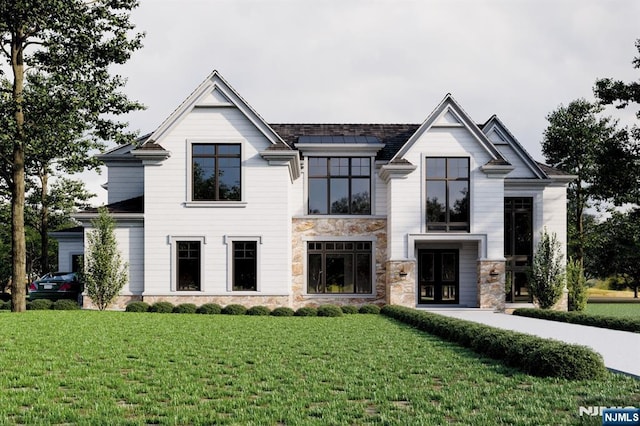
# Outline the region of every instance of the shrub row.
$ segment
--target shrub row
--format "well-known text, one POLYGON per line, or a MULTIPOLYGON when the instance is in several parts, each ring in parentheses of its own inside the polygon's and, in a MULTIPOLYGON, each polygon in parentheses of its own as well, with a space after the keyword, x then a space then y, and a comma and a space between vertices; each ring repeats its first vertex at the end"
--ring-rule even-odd
MULTIPOLYGON (((79 304, 74 300, 62 299, 54 302, 50 300, 46 299, 38 299, 26 302, 26 306, 27 310, 76 310, 80 309, 79 304)), ((0 301, 0 310, 11 310, 12 304, 10 300, 5 302, 0 301)))
POLYGON ((389 305, 382 308, 382 314, 393 318, 419 329, 469 348, 478 353, 501 361, 509 366, 517 368, 531 375, 545 377, 556 377, 574 380, 601 378, 606 372, 602 357, 587 347, 575 345, 492 327, 468 321, 403 307, 389 305))
POLYGON ((627 331, 640 333, 640 318, 626 318, 598 315, 592 315, 574 311, 568 312, 547 310, 528 308, 522 308, 514 311, 514 315, 536 318, 561 322, 571 323, 623 331, 627 331))
POLYGON ((354 306, 321 305, 317 307, 303 307, 296 310, 286 307, 279 307, 272 310, 264 306, 255 306, 248 308, 238 304, 233 304, 223 307, 214 303, 208 303, 196 308, 196 304, 186 303, 175 305, 169 302, 157 302, 151 305, 145 302, 140 301, 136 301, 128 304, 126 308, 127 312, 183 313, 216 314, 236 315, 277 316, 313 316, 336 317, 345 314, 380 314, 380 307, 371 304, 358 307, 354 306))

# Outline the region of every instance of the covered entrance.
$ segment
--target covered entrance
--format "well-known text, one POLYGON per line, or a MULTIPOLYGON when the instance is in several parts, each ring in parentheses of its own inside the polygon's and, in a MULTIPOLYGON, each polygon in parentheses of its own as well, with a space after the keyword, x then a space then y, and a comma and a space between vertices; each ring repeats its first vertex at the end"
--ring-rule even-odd
POLYGON ((459 250, 455 249, 420 249, 418 252, 418 304, 459 304, 459 250))

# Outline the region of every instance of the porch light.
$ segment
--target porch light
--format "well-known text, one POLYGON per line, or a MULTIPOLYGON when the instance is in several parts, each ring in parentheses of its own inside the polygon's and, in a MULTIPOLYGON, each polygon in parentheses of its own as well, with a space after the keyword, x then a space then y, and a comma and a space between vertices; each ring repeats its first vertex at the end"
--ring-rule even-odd
POLYGON ((405 271, 404 266, 401 266, 399 273, 399 275, 401 278, 405 278, 406 277, 408 273, 405 271))

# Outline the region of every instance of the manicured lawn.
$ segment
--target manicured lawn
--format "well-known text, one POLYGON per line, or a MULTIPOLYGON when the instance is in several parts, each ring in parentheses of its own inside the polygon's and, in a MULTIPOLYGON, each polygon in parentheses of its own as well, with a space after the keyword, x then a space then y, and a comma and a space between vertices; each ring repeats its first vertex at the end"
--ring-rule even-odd
POLYGON ((511 424, 600 424, 600 418, 578 417, 578 406, 640 406, 640 381, 612 374, 606 380, 574 382, 531 377, 378 315, 352 315, 339 318, 290 318, 75 311, 31 311, 21 314, 0 314, 0 418, 10 424, 258 424, 262 425, 347 424, 441 424, 454 423, 480 425, 511 424))
POLYGON ((585 312, 589 314, 611 316, 640 318, 640 303, 588 303, 585 312))

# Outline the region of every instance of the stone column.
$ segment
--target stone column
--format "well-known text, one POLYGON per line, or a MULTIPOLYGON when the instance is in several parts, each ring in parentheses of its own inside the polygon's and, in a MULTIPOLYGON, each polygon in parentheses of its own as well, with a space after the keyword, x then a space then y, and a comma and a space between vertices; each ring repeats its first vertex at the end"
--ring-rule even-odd
POLYGON ((505 272, 506 262, 501 260, 500 261, 492 260, 478 260, 477 265, 477 284, 478 306, 484 309, 493 309, 497 311, 504 311, 505 307, 505 272))
POLYGON ((416 267, 416 261, 386 261, 386 303, 389 304, 410 307, 415 307, 417 303, 416 267))

